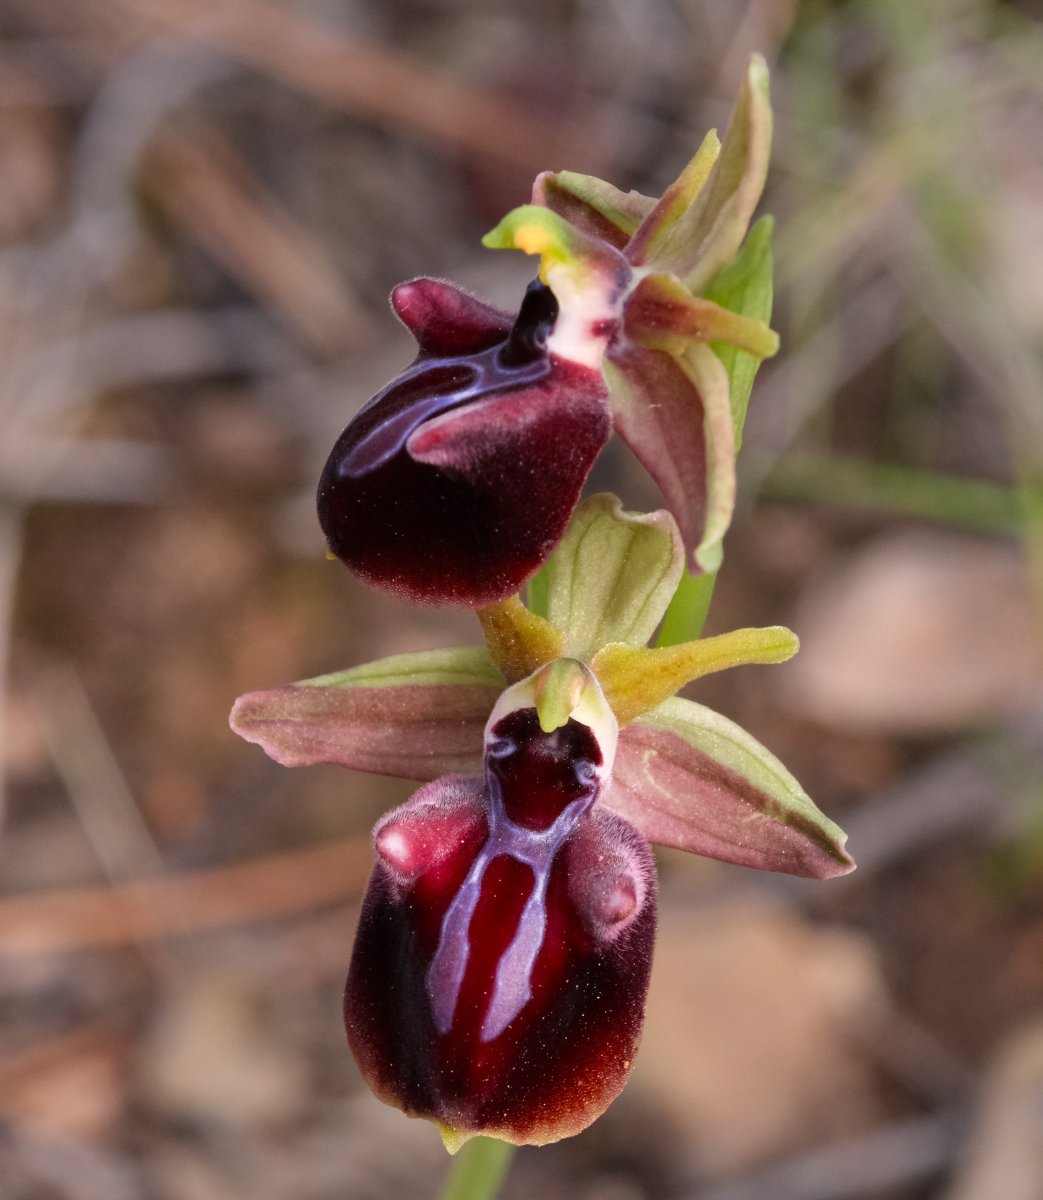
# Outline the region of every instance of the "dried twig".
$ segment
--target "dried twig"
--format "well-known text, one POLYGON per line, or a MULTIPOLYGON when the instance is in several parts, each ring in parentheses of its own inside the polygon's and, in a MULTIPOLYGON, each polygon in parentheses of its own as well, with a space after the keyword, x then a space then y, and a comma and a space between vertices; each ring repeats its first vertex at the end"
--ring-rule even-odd
POLYGON ((331 105, 360 112, 384 123, 432 137, 451 147, 536 172, 556 163, 580 167, 591 162, 590 138, 581 130, 541 123, 520 106, 485 88, 461 84, 431 72, 424 64, 390 48, 364 43, 307 20, 290 6, 278 7, 267 0, 225 0, 217 7, 209 0, 104 0, 139 19, 196 39, 265 71, 288 84, 331 105))
POLYGON ((372 866, 369 838, 353 837, 318 847, 167 878, 112 887, 101 886, 14 897, 0 901, 0 956, 54 953, 89 947, 109 946, 206 931, 237 924, 295 915, 357 897, 372 866))
POLYGON ((279 315, 307 344, 322 355, 331 355, 373 339, 373 322, 310 235, 261 186, 229 144, 212 132, 195 131, 190 135, 166 129, 148 155, 147 179, 157 204, 193 234, 219 262, 279 315))

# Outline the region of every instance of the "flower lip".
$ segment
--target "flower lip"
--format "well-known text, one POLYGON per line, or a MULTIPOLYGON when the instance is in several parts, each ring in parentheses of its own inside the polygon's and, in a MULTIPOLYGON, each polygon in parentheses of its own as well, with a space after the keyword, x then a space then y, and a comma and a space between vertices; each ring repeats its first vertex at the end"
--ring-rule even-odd
POLYGON ((497 1039, 533 999, 533 980, 548 928, 548 888, 559 852, 570 841, 599 796, 603 756, 592 728, 571 718, 549 732, 542 728, 536 707, 517 707, 498 718, 487 740, 485 790, 487 805, 487 837, 445 912, 436 949, 427 970, 426 985, 436 1029, 443 1037, 453 1028, 464 983, 474 957, 471 927, 480 909, 488 877, 503 858, 532 870, 531 882, 522 886, 523 904, 510 940, 496 956, 491 989, 487 994, 480 1035, 483 1044, 497 1039))
POLYGON ((412 433, 428 420, 481 397, 526 386, 550 375, 551 366, 545 345, 558 315, 558 304, 551 290, 537 280, 529 285, 516 320, 508 335, 487 349, 464 356, 438 356, 421 354, 416 361, 363 407, 350 427, 352 434, 345 455, 336 448, 330 460, 339 478, 358 478, 381 467, 402 450, 412 433), (358 425, 364 428, 359 436, 358 425))

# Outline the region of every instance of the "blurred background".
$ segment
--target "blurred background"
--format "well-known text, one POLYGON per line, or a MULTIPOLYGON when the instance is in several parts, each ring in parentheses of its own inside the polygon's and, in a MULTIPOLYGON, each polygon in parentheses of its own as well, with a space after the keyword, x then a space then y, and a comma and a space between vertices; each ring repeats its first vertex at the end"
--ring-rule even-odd
MULTIPOLYGON (((6 782, 0 845, 0 1196, 5 1200, 421 1200, 432 1195, 448 1163, 434 1129, 383 1107, 363 1089, 343 1041, 339 997, 369 863, 368 828, 410 786, 330 768, 286 772, 226 729, 235 695, 398 651, 477 640, 470 615, 411 608, 372 594, 324 557, 311 497, 327 449, 354 411, 413 355, 385 300, 393 283, 423 273, 450 276, 506 307, 516 303, 532 263, 479 247, 480 235, 527 194, 536 171, 569 167, 655 194, 679 172, 707 128, 725 123, 747 54, 760 49, 772 65, 778 136, 765 210, 776 215, 780 354, 759 376, 743 448, 741 512, 731 532, 708 629, 787 622, 805 643, 793 663, 706 679, 690 693, 748 727, 790 766, 824 810, 848 829, 859 872, 829 885, 791 881, 674 854, 661 855, 662 922, 644 1046, 625 1096, 584 1136, 516 1159, 504 1196, 594 1200, 1039 1200, 1043 1195, 1043 11, 1033 0, 381 0, 0 0, 0 755, 6 782)), ((637 508, 659 503, 641 470, 616 446, 591 480, 637 508)))

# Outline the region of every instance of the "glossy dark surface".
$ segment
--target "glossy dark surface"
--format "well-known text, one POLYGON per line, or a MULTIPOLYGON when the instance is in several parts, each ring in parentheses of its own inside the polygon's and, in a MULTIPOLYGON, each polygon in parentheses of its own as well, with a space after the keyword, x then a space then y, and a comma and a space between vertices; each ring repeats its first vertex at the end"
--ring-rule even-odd
POLYGON ((541 731, 532 708, 509 714, 492 730, 485 779, 458 777, 433 783, 381 823, 376 833, 380 857, 365 900, 344 1002, 349 1042, 376 1094, 408 1111, 459 1129, 498 1131, 512 1140, 544 1142, 578 1131, 601 1112, 624 1085, 641 1027, 656 915, 651 855, 645 840, 626 822, 596 805, 601 754, 590 730, 574 721, 550 735, 541 731), (395 864, 409 863, 408 875, 395 864))
POLYGON ((363 408, 339 438, 324 469, 318 491, 318 516, 331 551, 361 577, 412 599, 478 605, 512 593, 537 568, 560 537, 595 457, 609 435, 610 425, 601 373, 550 357, 545 344, 558 313, 553 294, 539 282, 530 286, 515 322, 448 284, 422 279, 396 290, 395 308, 417 336, 420 352, 415 362, 363 408))

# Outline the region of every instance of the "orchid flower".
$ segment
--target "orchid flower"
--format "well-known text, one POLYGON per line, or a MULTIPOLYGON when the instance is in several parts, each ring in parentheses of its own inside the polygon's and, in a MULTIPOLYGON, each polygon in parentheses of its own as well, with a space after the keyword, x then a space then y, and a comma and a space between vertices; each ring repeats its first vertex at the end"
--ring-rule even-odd
POLYGON ((379 821, 374 832, 375 868, 365 897, 345 993, 347 1037, 363 1074, 379 1098, 437 1123, 450 1150, 480 1132, 512 1142, 543 1144, 580 1131, 604 1110, 626 1083, 640 1037, 655 929, 656 889, 650 841, 748 867, 822 879, 852 870, 841 833, 772 754, 730 720, 675 694, 684 684, 728 666, 784 661, 797 650, 797 638, 785 628, 747 629, 660 649, 647 648, 684 571, 684 538, 669 513, 627 514, 615 497, 599 494, 580 504, 547 565, 546 616, 537 615, 515 596, 480 609, 485 645, 396 655, 371 664, 239 698, 231 716, 234 730, 286 766, 324 762, 427 782, 413 797, 379 821))
POLYGON ((414 600, 482 606, 509 596, 540 567, 563 534, 589 472, 614 427, 654 478, 681 531, 692 573, 716 570, 735 501, 734 458, 758 361, 776 352, 778 339, 766 323, 771 309, 770 221, 748 228, 764 184, 772 136, 766 65, 752 57, 723 145, 712 131, 683 172, 658 200, 571 172, 540 174, 530 203, 511 212, 483 241, 491 248, 515 248, 540 257, 539 275, 514 316, 493 308, 451 283, 423 277, 401 285, 391 293, 394 310, 419 343, 416 360, 362 409, 338 438, 317 490, 319 518, 332 554, 366 580, 414 600))

